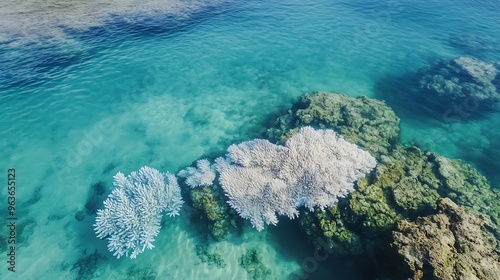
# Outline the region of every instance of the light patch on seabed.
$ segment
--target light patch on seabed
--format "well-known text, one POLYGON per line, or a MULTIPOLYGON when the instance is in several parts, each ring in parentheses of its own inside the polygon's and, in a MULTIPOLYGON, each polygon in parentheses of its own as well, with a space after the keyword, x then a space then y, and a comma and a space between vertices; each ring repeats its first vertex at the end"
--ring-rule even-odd
POLYGON ((0 4, 0 44, 12 41, 31 42, 40 39, 55 38, 60 40, 67 38, 63 28, 77 29, 82 30, 102 25, 111 20, 113 16, 119 16, 121 20, 132 22, 140 18, 147 18, 153 14, 160 14, 183 18, 187 17, 192 13, 210 5, 214 5, 225 0, 88 0, 84 1, 70 0, 2 0, 0 4))

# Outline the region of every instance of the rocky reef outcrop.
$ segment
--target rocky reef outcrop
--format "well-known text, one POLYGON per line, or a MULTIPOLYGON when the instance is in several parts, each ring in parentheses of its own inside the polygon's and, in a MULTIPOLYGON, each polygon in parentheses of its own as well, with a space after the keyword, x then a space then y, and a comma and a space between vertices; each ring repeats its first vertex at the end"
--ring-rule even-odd
POLYGON ((407 279, 441 279, 445 280, 460 279, 500 279, 500 246, 498 229, 485 217, 472 214, 457 205, 448 198, 438 200, 436 214, 418 218, 413 222, 405 220, 398 221, 392 235, 392 245, 395 257, 400 263, 398 267, 407 279))
POLYGON ((391 232, 401 220, 412 220, 434 214, 437 208, 436 200, 447 197, 471 213, 484 214, 496 224, 500 221, 500 193, 497 189, 491 188, 488 180, 470 165, 460 160, 449 159, 428 151, 423 151, 416 147, 405 147, 399 141, 399 120, 392 110, 383 102, 366 97, 355 98, 340 94, 324 93, 304 95, 287 113, 277 119, 275 128, 269 130, 270 138, 280 141, 294 134, 297 128, 303 125, 312 125, 337 131, 347 139, 370 152, 377 158, 378 164, 372 174, 356 182, 356 191, 346 198, 341 200, 334 206, 324 210, 318 209, 312 213, 303 210, 299 217, 300 224, 313 243, 327 244, 335 254, 348 256, 359 255, 376 257, 386 255, 391 232))
POLYGON ((208 227, 210 237, 219 241, 227 238, 231 229, 236 227, 236 224, 234 220, 234 215, 229 212, 229 207, 224 196, 222 191, 218 185, 216 184, 210 186, 206 186, 189 189, 189 193, 191 205, 197 210, 208 227))
MULTIPOLYGON (((276 119, 274 126, 268 129, 266 138, 275 143, 282 143, 294 135, 304 126, 334 130, 348 141, 369 152, 376 158, 378 164, 370 174, 356 182, 355 191, 331 207, 324 209, 317 208, 314 212, 301 211, 298 221, 311 242, 322 251, 326 245, 335 258, 341 256, 369 259, 382 276, 391 274, 386 272, 396 265, 404 276, 413 273, 408 264, 401 260, 405 249, 403 242, 396 242, 396 236, 405 237, 405 228, 422 227, 425 231, 426 224, 436 220, 447 209, 454 203, 466 217, 477 217, 481 215, 490 222, 491 229, 500 223, 500 190, 491 187, 489 181, 472 166, 461 160, 449 159, 429 151, 424 151, 417 147, 402 145, 399 140, 399 119, 391 108, 381 101, 363 96, 356 98, 341 94, 321 92, 302 96, 294 103, 292 108, 276 119), (392 261, 387 263, 379 262, 389 256, 392 261)), ((241 220, 226 206, 227 199, 216 185, 189 190, 193 206, 207 218, 211 234, 218 239, 223 239, 232 227, 236 227, 241 220)), ((438 271, 440 262, 421 261, 421 267, 414 262, 415 280, 421 270, 438 271)), ((484 253, 472 245, 469 249, 453 252, 472 259, 484 253)), ((479 224, 479 220, 471 221, 477 231, 470 236, 485 230, 486 224, 479 224)), ((454 268, 452 278, 441 279, 470 279, 461 277, 462 270, 454 268)), ((449 228, 466 225, 455 225, 456 217, 448 218, 449 228)), ((488 253, 493 261, 496 250, 488 253)), ((463 228, 463 239, 468 236, 463 228)), ((484 241, 491 239, 490 234, 484 241)))
POLYGON ((451 60, 443 60, 427 68, 423 69, 418 73, 421 75, 419 85, 425 95, 427 95, 436 102, 458 103, 474 107, 484 104, 485 106, 495 104, 500 101, 500 63, 496 62, 487 62, 469 57, 461 57, 451 60))
POLYGON ((388 154, 399 140, 399 119, 395 114, 384 102, 363 96, 358 98, 352 98, 342 94, 334 94, 322 92, 318 93, 305 95, 300 98, 287 113, 277 118, 275 123, 275 127, 269 129, 266 136, 272 141, 279 142, 283 142, 297 132, 299 128, 308 125, 322 129, 329 128, 333 129, 348 141, 361 147, 376 157, 384 154, 388 154))

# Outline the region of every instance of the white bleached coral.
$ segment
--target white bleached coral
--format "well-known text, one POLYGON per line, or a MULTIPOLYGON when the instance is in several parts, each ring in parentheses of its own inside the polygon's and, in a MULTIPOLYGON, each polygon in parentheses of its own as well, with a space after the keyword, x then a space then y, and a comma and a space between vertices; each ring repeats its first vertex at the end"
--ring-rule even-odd
POLYGON ((104 202, 105 208, 98 210, 94 226, 97 237, 102 239, 108 237, 108 249, 118 258, 124 255, 134 258, 147 248, 152 249, 154 240, 161 228, 160 224, 163 211, 170 216, 178 215, 183 202, 178 184, 175 176, 169 173, 162 173, 155 169, 144 166, 137 172, 133 172, 126 177, 120 172, 114 176, 114 183, 116 187, 104 202))
POLYGON ((278 221, 275 213, 293 218, 298 215, 297 207, 305 206, 311 210, 315 207, 325 208, 333 205, 339 197, 343 197, 353 190, 353 183, 375 167, 376 161, 369 153, 346 141, 332 130, 316 130, 310 127, 303 127, 297 134, 286 141, 285 146, 275 145, 266 140, 258 139, 230 146, 226 157, 216 159, 215 168, 220 173, 219 182, 229 200, 230 206, 236 210, 242 218, 249 219, 254 227, 261 231, 266 223, 275 225, 278 221))
POLYGON ((207 159, 201 159, 197 161, 197 167, 188 167, 178 172, 178 176, 181 177, 186 178, 186 184, 193 188, 200 186, 208 186, 212 185, 216 177, 215 169, 207 159))

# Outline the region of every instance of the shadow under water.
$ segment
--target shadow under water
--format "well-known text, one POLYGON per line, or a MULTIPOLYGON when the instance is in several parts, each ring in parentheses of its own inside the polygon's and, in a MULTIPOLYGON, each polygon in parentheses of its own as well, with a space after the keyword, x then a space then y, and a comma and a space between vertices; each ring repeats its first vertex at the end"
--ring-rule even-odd
POLYGON ((373 275, 376 275, 373 267, 359 259, 348 257, 341 258, 332 256, 326 251, 315 249, 304 233, 298 222, 298 219, 292 220, 282 218, 277 226, 267 226, 267 242, 273 246, 276 252, 279 252, 280 258, 290 260, 294 260, 300 265, 301 269, 297 271, 291 272, 287 279, 300 280, 300 279, 317 280, 351 279, 358 280, 373 279, 373 275))
MULTIPOLYGON (((421 78, 431 68, 425 68, 418 71, 402 73, 396 76, 387 76, 380 79, 376 82, 374 88, 375 98, 385 100, 407 127, 417 127, 426 133, 418 139, 422 142, 406 143, 418 146, 425 150, 441 153, 446 156, 463 159, 477 168, 490 180, 493 187, 500 187, 500 177, 497 173, 500 169, 499 154, 500 147, 498 143, 500 139, 500 134, 496 128, 498 123, 499 106, 488 101, 469 98, 455 101, 445 100, 434 95, 428 90, 420 86, 421 78), (446 154, 446 150, 450 149, 450 154, 446 154), (451 152, 453 148, 456 152, 451 152)), ((498 75, 492 83, 496 84, 500 80, 498 75)))

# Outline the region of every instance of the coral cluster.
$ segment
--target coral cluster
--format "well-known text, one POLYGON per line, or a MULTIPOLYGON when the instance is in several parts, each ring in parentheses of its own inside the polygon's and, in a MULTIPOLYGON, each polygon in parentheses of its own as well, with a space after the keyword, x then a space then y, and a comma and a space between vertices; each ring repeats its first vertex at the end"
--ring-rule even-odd
POLYGON ((353 183, 375 167, 376 161, 369 153, 346 141, 331 130, 316 130, 310 127, 303 127, 293 136, 287 140, 284 146, 273 144, 266 140, 258 139, 230 146, 226 157, 216 159, 215 167, 220 174, 219 181, 229 199, 228 204, 237 211, 242 218, 249 219, 254 227, 259 231, 263 229, 265 224, 271 224, 275 225, 278 221, 276 214, 285 215, 292 219, 298 215, 297 207, 304 206, 312 211, 316 207, 323 208, 331 206, 337 201, 339 197, 343 197, 353 190, 353 183))
POLYGON ((192 188, 195 188, 201 186, 211 186, 215 180, 216 176, 215 170, 211 164, 207 159, 201 159, 196 162, 197 167, 188 167, 178 172, 178 176, 181 177, 186 178, 185 183, 192 188))
POLYGON ((444 101, 453 102, 468 102, 467 98, 473 98, 469 106, 475 106, 472 101, 477 102, 485 101, 484 104, 495 103, 500 102, 500 63, 494 62, 486 62, 470 57, 460 57, 456 59, 441 61, 434 65, 426 69, 420 71, 422 76, 419 82, 419 84, 424 93, 438 102, 444 101))
POLYGON ((436 211, 436 200, 447 197, 471 213, 487 215, 497 225, 500 221, 500 192, 496 188, 491 188, 488 180, 470 165, 460 160, 454 160, 443 157, 431 152, 425 152, 416 147, 406 147, 398 143, 399 121, 391 109, 382 102, 365 97, 354 98, 339 94, 318 93, 303 96, 288 113, 277 119, 277 127, 268 131, 272 139, 287 139, 297 133, 297 127, 309 124, 346 133, 343 137, 374 154, 377 158, 378 163, 374 171, 368 176, 355 182, 355 191, 345 198, 341 198, 337 204, 325 209, 317 209, 313 212, 302 211, 299 222, 305 232, 318 247, 327 244, 336 255, 351 256, 356 255, 373 256, 374 263, 378 257, 384 256, 388 246, 387 237, 398 223, 405 219, 413 220, 419 217, 431 215, 436 211), (344 114, 339 114, 339 107, 344 114), (368 136, 373 141, 366 141, 368 136), (359 131, 367 131, 366 135, 359 131))
POLYGON ((255 249, 250 249, 244 254, 239 258, 239 262, 240 266, 246 270, 248 274, 249 279, 259 280, 260 279, 269 279, 272 274, 272 270, 267 267, 260 253, 255 249))
POLYGON ((114 176, 114 182, 115 188, 104 202, 104 208, 97 211, 95 231, 98 238, 108 238, 108 249, 118 258, 124 255, 134 258, 147 248, 152 250, 154 238, 159 234, 162 215, 164 211, 170 216, 178 215, 183 202, 177 180, 174 175, 167 173, 162 173, 155 169, 143 166, 138 172, 133 172, 126 177, 120 172, 114 176))
MULTIPOLYGON (((399 143, 399 119, 385 103, 365 97, 352 98, 341 94, 318 93, 302 96, 289 112, 278 118, 275 127, 268 130, 268 138, 278 144, 262 139, 257 139, 230 146, 225 157, 217 158, 214 164, 204 159, 178 173, 185 181, 193 207, 201 212, 207 218, 212 235, 219 240, 227 236, 229 226, 235 226, 236 211, 242 218, 248 219, 257 230, 262 230, 266 224, 277 224, 279 214, 294 218, 300 214, 300 224, 315 245, 331 250, 334 256, 371 256, 373 261, 389 255, 403 275, 415 279, 431 276, 437 279, 498 279, 500 250, 498 225, 500 221, 500 191, 490 187, 488 180, 470 165, 460 160, 449 159, 415 147, 407 147, 399 143)), ((98 211, 95 227, 98 238, 109 237, 109 249, 118 257, 125 255, 135 257, 146 248, 152 248, 153 239, 158 233, 162 210, 171 215, 177 214, 182 203, 175 176, 145 167, 127 177, 120 173, 116 175, 114 183, 117 187, 104 203, 106 209, 98 211)), ((268 277, 271 272, 261 264, 261 257, 252 250, 240 258, 240 264, 254 277, 268 277)), ((219 255, 207 253, 206 248, 200 246, 196 249, 202 260, 222 266, 219 255)), ((380 275, 384 275, 384 264, 378 263, 380 275)), ((480 71, 471 66, 468 71, 480 71)), ((393 269, 393 262, 385 265, 393 269)))
POLYGON ((195 252, 196 254, 200 259, 203 263, 212 264, 216 265, 219 268, 225 268, 226 264, 223 259, 221 254, 217 252, 211 253, 210 254, 208 246, 204 245, 196 245, 195 248, 195 252))

